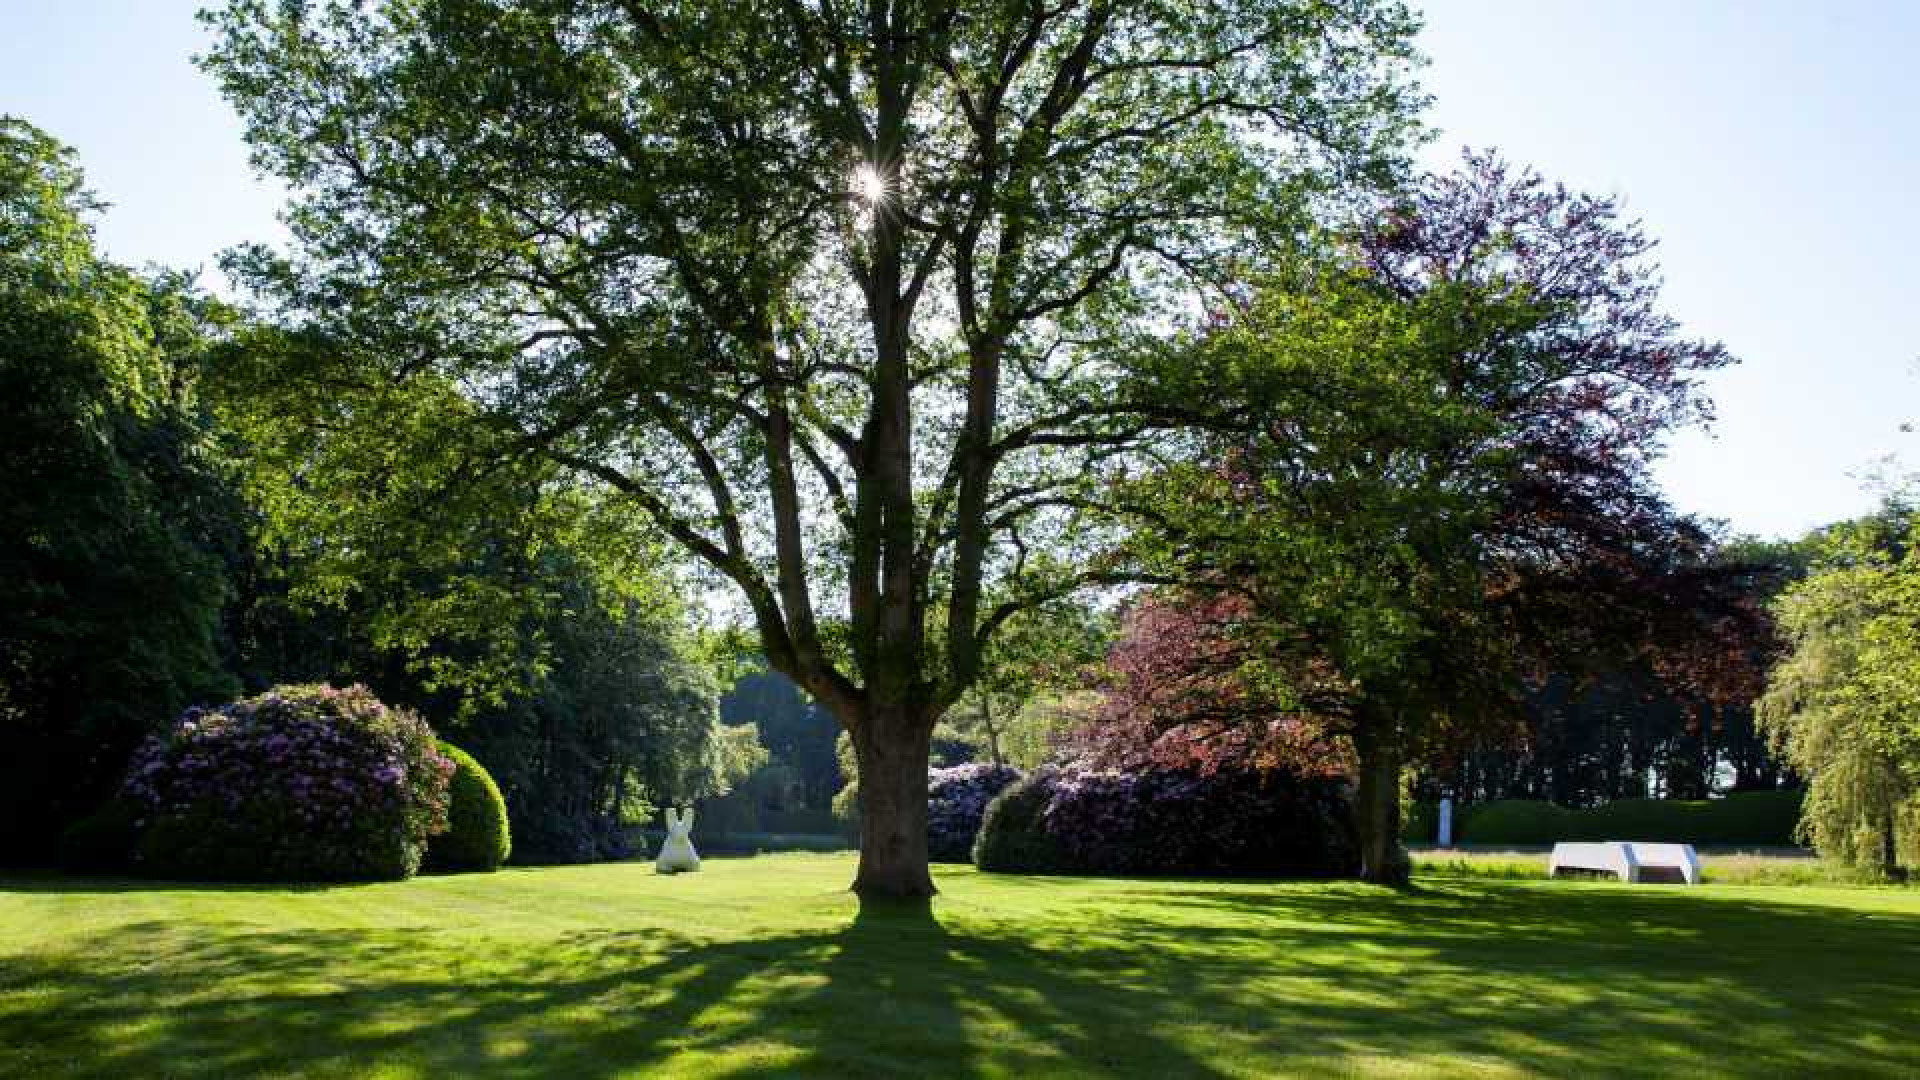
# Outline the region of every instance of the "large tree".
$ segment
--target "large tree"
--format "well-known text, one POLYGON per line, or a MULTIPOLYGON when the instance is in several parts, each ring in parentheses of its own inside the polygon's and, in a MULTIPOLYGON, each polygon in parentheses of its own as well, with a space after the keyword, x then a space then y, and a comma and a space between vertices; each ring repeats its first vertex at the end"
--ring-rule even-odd
MULTIPOLYGON (((450 0, 378 4, 237 0, 210 17, 219 39, 205 62, 242 114, 258 161, 294 188, 295 258, 243 257, 236 266, 285 317, 337 345, 288 356, 282 382, 377 402, 404 383, 428 379, 449 397, 434 423, 399 426, 364 471, 384 483, 406 467, 409 439, 461 443, 470 473, 538 459, 618 497, 733 587, 757 628, 766 660, 822 702, 853 737, 862 778, 861 896, 927 896, 925 855, 925 766, 934 722, 976 679, 992 635, 1020 611, 1113 575, 1088 557, 1100 535, 1085 519, 1139 437, 1177 412, 1116 397, 1130 354, 1192 318, 1318 203, 1393 172, 1416 99, 1405 78, 1413 20, 1392 0, 1073 0, 641 2, 630 0, 450 0)), ((334 424, 376 423, 383 410, 341 406, 334 424)))
POLYGON ((1657 307, 1658 287, 1645 236, 1606 200, 1574 194, 1484 155, 1471 155, 1457 172, 1433 177, 1281 279, 1255 282, 1245 303, 1221 311, 1217 327, 1152 370, 1153 391, 1172 401, 1209 401, 1214 411, 1205 435, 1142 489, 1150 557, 1203 588, 1240 597, 1211 639, 1235 644, 1233 679, 1267 689, 1280 709, 1315 715, 1349 744, 1358 774, 1364 877, 1389 883, 1405 872, 1397 850, 1399 778, 1405 760, 1481 724, 1512 721, 1527 677, 1630 657, 1657 636, 1685 631, 1674 592, 1704 552, 1707 536, 1669 511, 1646 474, 1668 431, 1706 415, 1694 377, 1729 360, 1720 346, 1684 339, 1657 307))

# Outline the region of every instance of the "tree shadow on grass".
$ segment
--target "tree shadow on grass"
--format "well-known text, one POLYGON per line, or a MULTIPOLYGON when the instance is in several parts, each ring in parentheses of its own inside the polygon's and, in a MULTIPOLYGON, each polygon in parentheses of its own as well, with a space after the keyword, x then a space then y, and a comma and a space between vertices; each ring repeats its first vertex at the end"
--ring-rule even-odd
POLYGON ((1675 889, 1533 888, 1445 881, 1408 892, 1349 885, 1321 890, 1213 888, 1171 889, 1154 899, 1171 910, 1159 918, 1114 926, 1132 949, 1178 950, 1194 931, 1172 928, 1187 920, 1229 923, 1210 938, 1207 952, 1232 954, 1234 936, 1270 945, 1281 938, 1296 973, 1318 968, 1345 992, 1338 1002, 1271 999, 1272 1016, 1305 1032, 1360 1032, 1372 1020, 1370 1042, 1389 1057, 1402 1058, 1442 1046, 1466 1058, 1484 1058, 1556 1075, 1918 1075, 1920 1052, 1912 1034, 1920 1028, 1920 917, 1898 913, 1869 913, 1782 898, 1758 902, 1675 889))
POLYGON ((230 924, 131 923, 102 934, 82 951, 7 957, 0 965, 0 1073, 41 1076, 357 1074, 379 1063, 429 1076, 582 1077, 670 1074, 729 1077, 1128 1074, 1159 1077, 1337 1071, 1369 1062, 1423 1063, 1447 1073, 1486 1063, 1541 1075, 1912 1074, 1917 1060, 1909 1025, 1920 1013, 1920 919, 1721 899, 1699 904, 1670 893, 1443 885, 1412 895, 1360 887, 1169 884, 1099 891, 1017 923, 977 904, 971 913, 872 908, 814 931, 757 933, 711 942, 669 928, 587 926, 503 939, 481 929, 311 928, 260 931, 230 924))
POLYGON ((199 881, 111 876, 77 876, 58 871, 33 869, 6 871, 0 878, 0 894, 133 894, 171 892, 284 893, 315 893, 363 888, 369 882, 334 882, 312 883, 199 881))
POLYGON ((1066 971, 1041 971, 1012 943, 975 941, 950 933, 927 908, 863 910, 838 930, 707 943, 660 929, 573 932, 511 953, 491 952, 491 938, 415 930, 305 929, 285 932, 141 921, 100 936, 78 960, 13 957, 0 967, 0 1073, 48 1076, 356 1074, 381 1063, 434 1076, 599 1077, 673 1072, 707 1077, 972 1075, 991 1056, 994 1068, 1083 1071, 1135 1057, 1158 1075, 1217 1076, 1206 1063, 1142 1026, 1144 1002, 1066 971), (969 1029, 970 1016, 987 1015, 1024 1033, 1017 1047, 969 1029))

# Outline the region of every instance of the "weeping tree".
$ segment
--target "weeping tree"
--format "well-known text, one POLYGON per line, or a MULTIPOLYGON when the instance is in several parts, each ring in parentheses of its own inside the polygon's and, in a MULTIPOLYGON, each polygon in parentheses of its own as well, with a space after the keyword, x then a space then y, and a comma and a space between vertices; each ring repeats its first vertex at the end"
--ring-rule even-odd
MULTIPOLYGON (((293 190, 291 256, 241 252, 230 263, 276 320, 327 346, 289 351, 277 384, 378 401, 423 380, 448 399, 437 417, 360 439, 371 489, 405 475, 415 441, 458 446, 454 483, 500 468, 555 467, 670 538, 736 595, 770 665, 803 686, 851 734, 864 792, 858 892, 864 897, 930 895, 925 846, 926 763, 934 723, 976 680, 994 634, 1023 611, 1116 576, 1102 558, 1105 491, 1182 410, 1121 395, 1129 358, 1214 308, 1254 254, 1275 248, 1326 202, 1393 177, 1418 99, 1407 78, 1414 20, 1392 0, 1067 0, 669 2, 551 0, 360 3, 237 0, 207 17, 217 40, 204 62, 241 114, 257 161, 293 190)), ((337 425, 378 424, 382 411, 343 405, 329 415, 337 425)))
POLYGON ((1891 879, 1905 879, 1920 856, 1920 685, 1920 548, 1914 544, 1916 515, 1906 500, 1896 500, 1877 516, 1834 528, 1824 537, 1811 575, 1786 589, 1775 604, 1788 645, 1756 707, 1758 722, 1772 744, 1809 781, 1800 829, 1823 855, 1891 879))

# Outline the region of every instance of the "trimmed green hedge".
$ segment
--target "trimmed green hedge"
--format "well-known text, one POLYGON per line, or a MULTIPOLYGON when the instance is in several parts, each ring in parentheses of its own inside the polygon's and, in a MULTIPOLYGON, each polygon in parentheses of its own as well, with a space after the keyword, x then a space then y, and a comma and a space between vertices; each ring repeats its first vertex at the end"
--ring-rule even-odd
POLYGON ((1499 800, 1467 807, 1458 814, 1458 842, 1477 845, 1545 845, 1560 841, 1638 840, 1694 844, 1698 846, 1793 846, 1803 793, 1797 789, 1738 793, 1708 801, 1624 799, 1590 809, 1570 810, 1545 801, 1499 800))
POLYGON ((1054 839, 1044 827, 1043 816, 1051 797, 1046 775, 1036 772, 1014 783, 988 804, 975 840, 973 859, 978 868, 985 871, 1020 873, 1061 873, 1067 864, 1054 839))
POLYGON ((1467 807, 1464 813, 1456 812, 1456 838, 1459 843, 1538 845, 1576 839, 1586 839, 1586 835, 1574 835, 1578 830, 1573 822, 1579 813, 1549 802, 1529 800, 1496 800, 1467 807))
POLYGON ((429 841, 425 864, 430 869, 446 871, 494 871, 505 862, 512 848, 506 803, 497 785, 483 766, 463 750, 443 741, 439 743, 439 751, 456 764, 450 783, 449 828, 429 841))

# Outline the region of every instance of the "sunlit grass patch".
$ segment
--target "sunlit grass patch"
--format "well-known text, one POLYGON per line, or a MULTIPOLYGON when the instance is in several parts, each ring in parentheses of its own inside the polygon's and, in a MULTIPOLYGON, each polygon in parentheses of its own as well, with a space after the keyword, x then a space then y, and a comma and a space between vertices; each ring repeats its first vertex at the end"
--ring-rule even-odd
POLYGON ((711 860, 701 874, 662 878, 643 865, 554 868, 327 889, 226 888, 30 877, 0 880, 0 1075, 43 1077, 196 1076, 1194 1076, 1359 1075, 1412 1076, 1915 1074, 1920 1056, 1910 1032, 1920 1012, 1920 889, 1694 887, 1688 889, 1424 876, 1405 894, 1356 884, 1003 877, 941 867, 933 911, 860 912, 844 888, 853 867, 849 856, 798 855, 711 860))

